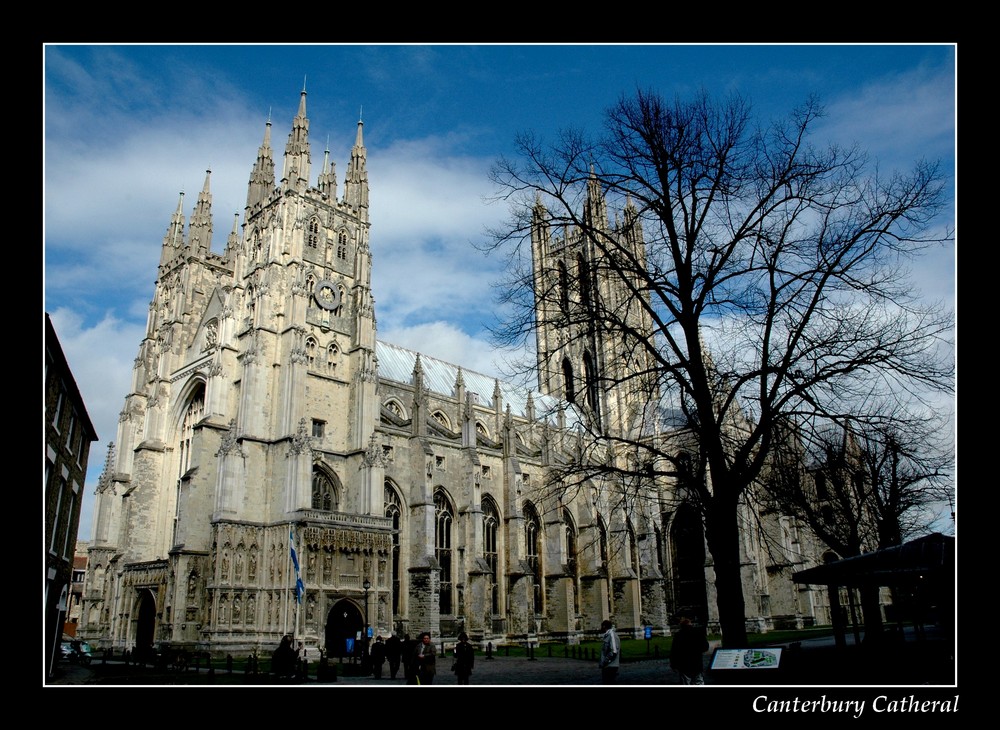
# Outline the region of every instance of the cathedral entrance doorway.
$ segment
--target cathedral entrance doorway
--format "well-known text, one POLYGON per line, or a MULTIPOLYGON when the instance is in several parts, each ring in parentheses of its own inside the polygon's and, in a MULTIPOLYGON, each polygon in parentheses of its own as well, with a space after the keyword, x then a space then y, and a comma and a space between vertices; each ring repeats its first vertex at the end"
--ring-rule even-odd
POLYGON ((140 590, 137 598, 138 606, 134 648, 140 658, 152 660, 155 655, 154 643, 156 611, 155 600, 150 590, 140 590))
MULTIPOLYGON (((328 655, 332 657, 348 657, 352 654, 348 649, 348 639, 354 641, 364 627, 364 623, 360 610, 352 601, 344 599, 335 604, 328 615, 325 631, 325 638, 328 655)), ((360 647, 355 647, 356 651, 360 647)))

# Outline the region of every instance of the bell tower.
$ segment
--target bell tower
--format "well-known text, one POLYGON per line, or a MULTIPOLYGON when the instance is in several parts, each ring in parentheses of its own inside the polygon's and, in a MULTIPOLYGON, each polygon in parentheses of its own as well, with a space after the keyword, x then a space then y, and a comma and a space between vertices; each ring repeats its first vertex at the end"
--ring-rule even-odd
POLYGON ((591 172, 581 215, 556 220, 538 198, 533 208, 531 229, 538 380, 540 392, 574 403, 594 430, 609 435, 628 431, 651 398, 643 373, 649 372, 646 345, 634 346, 635 341, 652 338, 652 326, 647 308, 629 281, 629 266, 645 266, 645 247, 638 215, 632 202, 627 200, 621 224, 609 225, 606 199, 596 176, 591 172), (627 266, 616 266, 610 261, 627 261, 627 266))

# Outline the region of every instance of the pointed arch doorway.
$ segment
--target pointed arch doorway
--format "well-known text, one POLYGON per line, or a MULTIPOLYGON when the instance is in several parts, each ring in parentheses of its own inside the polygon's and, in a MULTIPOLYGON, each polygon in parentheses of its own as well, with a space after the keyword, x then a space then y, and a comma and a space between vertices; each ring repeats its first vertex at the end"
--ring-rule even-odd
POLYGON ((155 634, 156 612, 155 598, 150 590, 144 589, 139 591, 137 598, 137 613, 136 630, 134 647, 140 658, 147 658, 151 660, 155 655, 154 638, 155 634))
POLYGON ((328 657, 346 657, 351 655, 347 652, 347 639, 354 639, 364 627, 362 614, 356 604, 349 600, 343 599, 334 604, 328 615, 325 630, 325 643, 328 657))

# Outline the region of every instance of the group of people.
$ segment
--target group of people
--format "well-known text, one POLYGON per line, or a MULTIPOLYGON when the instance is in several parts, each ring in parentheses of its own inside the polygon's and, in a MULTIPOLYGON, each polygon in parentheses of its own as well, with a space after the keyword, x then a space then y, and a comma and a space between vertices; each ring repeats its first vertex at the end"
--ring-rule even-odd
MULTIPOLYGON (((388 661, 389 677, 395 680, 401 666, 407 684, 432 685, 437 671, 437 650, 433 643, 429 632, 423 632, 417 640, 411 640, 407 633, 402 640, 394 633, 386 640, 379 634, 370 650, 372 674, 375 679, 382 679, 384 666, 388 661)), ((710 648, 704 631, 696 626, 687 617, 682 617, 673 638, 670 654, 670 665, 680 676, 684 685, 704 685, 703 666, 703 655, 710 648)), ((601 623, 602 641, 599 662, 603 684, 616 684, 621 658, 621 645, 613 624, 609 619, 601 623)), ((272 656, 272 669, 280 678, 294 675, 298 665, 306 659, 306 650, 302 641, 298 642, 298 649, 293 649, 293 638, 286 634, 272 656)), ((458 685, 468 685, 475 661, 475 651, 466 632, 461 632, 454 648, 454 657, 451 669, 456 675, 458 685)))
MULTIPOLYGON (((389 679, 395 679, 401 666, 407 684, 422 685, 433 685, 437 670, 437 650, 431 639, 430 632, 423 632, 416 641, 411 639, 407 633, 401 641, 394 633, 385 641, 382 636, 377 636, 371 648, 372 674, 375 679, 382 679, 384 665, 388 661, 389 679)), ((473 670, 475 658, 475 651, 466 633, 461 632, 454 649, 454 659, 451 669, 456 675, 458 684, 467 685, 473 670)))
MULTIPOLYGON (((678 631, 673 636, 670 654, 670 665, 680 676, 682 685, 704 685, 703 655, 710 648, 704 630, 697 627, 686 617, 680 617, 678 631)), ((604 620, 601 625, 602 643, 599 661, 603 684, 616 684, 620 663, 620 641, 610 620, 604 620)))

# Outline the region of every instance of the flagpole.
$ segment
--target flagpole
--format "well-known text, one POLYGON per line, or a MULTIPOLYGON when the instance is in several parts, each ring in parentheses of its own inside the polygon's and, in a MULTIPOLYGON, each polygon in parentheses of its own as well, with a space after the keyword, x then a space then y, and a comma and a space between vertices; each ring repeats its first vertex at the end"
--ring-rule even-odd
MULTIPOLYGON (((288 594, 289 590, 287 580, 286 578, 285 599, 283 602, 282 633, 287 635, 288 594)), ((291 543, 286 553, 286 575, 290 580, 292 576, 291 563, 291 543)))

